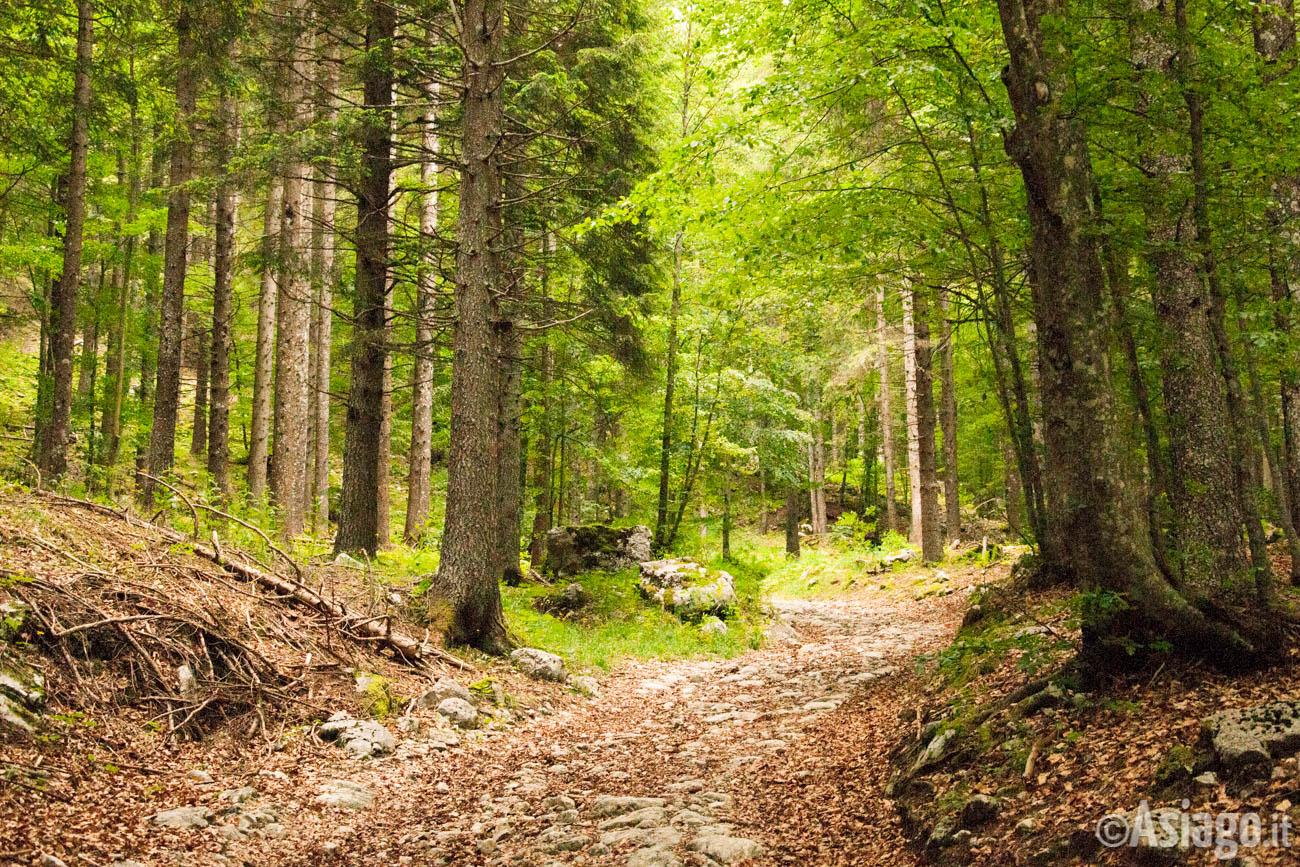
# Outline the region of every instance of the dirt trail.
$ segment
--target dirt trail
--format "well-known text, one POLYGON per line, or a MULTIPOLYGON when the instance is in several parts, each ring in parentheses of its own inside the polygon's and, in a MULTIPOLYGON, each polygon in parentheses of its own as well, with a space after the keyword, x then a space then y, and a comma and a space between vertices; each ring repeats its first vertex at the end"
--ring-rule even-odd
POLYGON ((735 660, 627 665, 603 680, 601 696, 447 752, 420 754, 417 734, 405 739, 394 756, 361 763, 340 760, 334 769, 311 769, 292 781, 263 778, 259 798, 278 803, 280 840, 257 835, 225 847, 226 864, 599 864, 654 865, 751 863, 906 864, 912 860, 902 848, 894 814, 882 798, 886 754, 898 737, 900 708, 915 683, 910 667, 914 654, 940 646, 954 628, 962 594, 919 602, 881 594, 813 600, 777 600, 779 616, 769 645, 735 660), (320 806, 311 799, 311 779, 326 770, 375 794, 374 807, 352 811, 320 806))

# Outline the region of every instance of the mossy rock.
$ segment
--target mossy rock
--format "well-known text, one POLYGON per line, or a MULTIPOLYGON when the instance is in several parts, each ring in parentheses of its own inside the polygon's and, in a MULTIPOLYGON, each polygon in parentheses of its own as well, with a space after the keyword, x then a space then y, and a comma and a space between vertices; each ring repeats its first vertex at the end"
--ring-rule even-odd
POLYGON ((371 673, 358 674, 356 681, 356 687, 365 712, 373 718, 382 720, 394 713, 401 706, 402 698, 393 690, 389 681, 379 675, 371 673))

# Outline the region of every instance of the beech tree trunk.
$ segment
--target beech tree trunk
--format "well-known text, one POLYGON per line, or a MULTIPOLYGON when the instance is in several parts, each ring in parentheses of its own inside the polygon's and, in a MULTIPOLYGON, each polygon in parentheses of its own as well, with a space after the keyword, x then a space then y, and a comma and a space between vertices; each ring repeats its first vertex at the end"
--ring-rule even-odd
POLYGON ((661 427, 658 498, 654 536, 654 549, 659 552, 666 546, 669 529, 669 502, 670 496, 674 406, 679 345, 679 323, 681 307, 681 275, 683 252, 684 232, 680 229, 674 238, 672 284, 669 318, 669 329, 665 363, 665 386, 661 427))
POLYGON ((211 333, 210 400, 207 452, 207 468, 215 488, 222 500, 229 500, 231 489, 229 458, 230 366, 234 309, 233 283, 234 279, 237 201, 235 180, 226 168, 238 142, 239 130, 238 104, 232 88, 223 85, 218 112, 217 162, 223 172, 216 191, 213 266, 213 303, 211 333))
POLYGON ((49 312, 51 398, 48 418, 38 418, 34 452, 35 462, 46 482, 54 482, 66 473, 68 466, 68 445, 71 435, 72 379, 85 217, 91 93, 90 77, 94 44, 94 7, 91 0, 78 0, 78 24, 73 91, 72 124, 67 175, 62 271, 52 290, 49 312))
POLYGON ((259 501, 266 493, 271 424, 274 365, 275 327, 278 292, 276 276, 279 245, 280 212, 283 196, 282 179, 277 175, 270 179, 263 216, 262 255, 262 271, 258 310, 252 402, 249 433, 249 460, 247 470, 248 494, 253 503, 259 501))
POLYGON ((824 433, 825 421, 819 385, 809 392, 810 409, 812 414, 809 448, 809 482, 810 524, 814 535, 821 535, 827 532, 827 525, 825 501, 825 440, 824 433))
POLYGON ((941 288, 939 298, 941 321, 940 373, 941 387, 941 407, 940 422, 943 444, 943 461, 944 473, 943 482, 946 530, 950 540, 960 538, 962 534, 958 467, 957 420, 957 405, 954 378, 953 339, 949 292, 946 288, 941 288))
POLYGON ((499 245, 502 231, 502 194, 499 143, 504 130, 503 69, 498 65, 503 39, 504 0, 461 0, 463 68, 463 106, 457 261, 446 516, 437 585, 447 609, 446 635, 450 641, 474 645, 489 651, 499 651, 507 642, 496 569, 497 557, 497 469, 495 452, 498 408, 497 341, 494 331, 499 293, 503 291, 499 245))
POLYGON ((877 365, 879 373, 879 400, 883 467, 885 493, 884 526, 886 530, 896 530, 898 526, 894 469, 895 465, 894 418, 888 349, 888 322, 885 310, 885 289, 883 283, 877 287, 875 299, 877 322, 877 340, 878 346, 877 365))
POLYGON ((787 555, 796 558, 800 556, 799 510, 802 497, 801 492, 796 486, 791 486, 787 491, 785 499, 785 551, 787 555))
MULTIPOLYGON (((174 463, 175 437, 178 409, 183 330, 184 284, 187 270, 191 195, 188 185, 193 173, 194 118, 198 80, 197 46, 193 37, 190 0, 182 0, 176 24, 178 47, 175 87, 177 109, 176 134, 172 145, 162 291, 159 306, 158 350, 153 415, 146 469, 150 476, 161 478, 168 474, 174 463)), ((139 492, 143 502, 152 503, 157 484, 145 478, 139 492)))
MULTIPOLYGON (((281 534, 288 539, 303 533, 306 525, 306 499, 310 353, 309 340, 312 293, 306 247, 310 237, 306 210, 308 165, 295 154, 285 167, 281 208, 279 277, 276 318, 274 412, 270 492, 279 517, 281 534)), ((291 67, 286 86, 286 104, 296 107, 301 103, 310 70, 303 29, 296 34, 291 49, 291 67)), ((300 0, 292 5, 293 15, 307 15, 307 6, 300 0)), ((290 127, 297 130, 297 118, 290 127)))
POLYGON ((1016 120, 1005 146, 1024 176, 1031 230, 1030 275, 1041 367, 1044 441, 1050 545, 1043 550, 1046 568, 1087 590, 1118 595, 1128 604, 1090 611, 1084 625, 1085 650, 1091 659, 1129 660, 1131 645, 1159 637, 1182 649, 1227 663, 1253 655, 1258 649, 1232 628, 1192 606, 1162 576, 1155 563, 1127 458, 1129 454, 1111 388, 1106 356, 1110 345, 1104 301, 1105 278, 1100 248, 1105 233, 1092 197, 1093 181, 1085 130, 1077 113, 1063 110, 1072 55, 1057 27, 1070 18, 1067 0, 998 0, 999 12, 1010 61, 1003 75, 1016 120))
POLYGON ((927 304, 918 280, 911 280, 903 293, 904 345, 908 431, 909 496, 911 508, 911 526, 910 541, 921 548, 923 562, 935 562, 941 559, 943 550, 938 518, 938 488, 935 442, 935 416, 931 351, 927 304))
POLYGON ((351 387, 348 400, 336 551, 360 551, 372 555, 378 550, 378 521, 379 437, 381 422, 385 361, 387 353, 386 330, 389 195, 392 168, 393 78, 391 43, 396 29, 396 9, 385 0, 368 0, 366 44, 372 55, 363 83, 363 99, 370 112, 369 121, 360 125, 361 175, 358 187, 353 339, 351 358, 351 387))
MULTIPOLYGON (((101 425, 104 443, 100 461, 107 471, 106 487, 110 496, 114 493, 115 467, 120 451, 121 421, 125 395, 128 388, 127 361, 130 351, 128 344, 128 328, 132 306, 132 290, 137 239, 133 232, 125 237, 123 245, 123 261, 118 273, 114 329, 110 355, 107 364, 107 375, 101 425)), ((129 167, 123 165, 119 157, 119 177, 126 176, 127 206, 126 221, 129 225, 135 221, 141 190, 140 146, 142 133, 137 105, 133 102, 130 107, 131 143, 129 167)))

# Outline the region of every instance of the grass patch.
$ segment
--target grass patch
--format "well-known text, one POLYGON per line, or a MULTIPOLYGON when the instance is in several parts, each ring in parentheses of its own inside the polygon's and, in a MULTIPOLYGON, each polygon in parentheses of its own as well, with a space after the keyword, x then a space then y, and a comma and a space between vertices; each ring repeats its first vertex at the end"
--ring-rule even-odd
POLYGON ((637 570, 633 568, 614 573, 590 572, 573 579, 582 584, 590 600, 580 611, 559 617, 536 610, 537 598, 563 589, 561 584, 552 589, 535 585, 502 588, 503 605, 509 627, 521 645, 536 647, 562 655, 573 667, 609 669, 628 659, 679 659, 703 656, 732 657, 761 644, 763 625, 760 588, 763 572, 760 563, 710 561, 710 568, 724 568, 734 576, 738 602, 733 616, 726 621, 728 629, 725 635, 711 635, 696 624, 682 622, 674 615, 643 599, 636 588, 637 570))

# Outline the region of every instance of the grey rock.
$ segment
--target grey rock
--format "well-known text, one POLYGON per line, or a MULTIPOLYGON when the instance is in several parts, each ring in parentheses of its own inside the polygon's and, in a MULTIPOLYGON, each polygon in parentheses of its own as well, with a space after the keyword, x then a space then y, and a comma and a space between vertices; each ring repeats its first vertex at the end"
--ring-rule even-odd
POLYGON ((151 817, 151 822, 162 827, 173 828, 203 828, 211 824, 213 817, 212 811, 206 807, 198 806, 191 807, 180 807, 159 812, 151 817))
POLYGON ((918 757, 912 768, 912 774, 939 761, 945 754, 948 747, 956 735, 956 729, 947 729, 935 735, 927 745, 925 749, 918 757))
POLYGON ((712 823, 714 819, 695 810, 687 808, 680 811, 673 815, 670 821, 671 825, 676 826, 699 827, 712 823))
POLYGON ((728 628, 725 622, 715 617, 706 621, 701 624, 700 629, 704 634, 716 637, 728 634, 728 628))
POLYGON ((288 835, 288 829, 283 825, 276 823, 271 823, 262 828, 262 834, 269 839, 282 839, 288 835))
POLYGON ((345 752, 357 758, 363 758, 391 753, 396 747, 396 741, 391 733, 381 724, 372 720, 357 720, 345 717, 336 719, 332 718, 317 730, 321 738, 326 741, 336 741, 345 752))
POLYGON ((315 800, 320 804, 345 809, 366 809, 374 806, 375 798, 373 793, 360 784, 347 780, 334 780, 327 783, 315 800))
POLYGON ((200 784, 210 784, 214 782, 212 775, 207 772, 200 769, 193 769, 186 773, 186 778, 191 781, 200 784))
POLYGON ((648 527, 641 525, 629 528, 618 529, 603 525, 553 527, 547 535, 546 571, 558 576, 571 575, 589 571, 618 571, 650 558, 652 535, 648 527))
POLYGON ((248 833, 233 825, 223 825, 214 829, 216 834, 223 839, 232 842, 238 842, 248 838, 248 833))
POLYGON ((966 829, 975 828, 995 818, 1000 810, 1000 806, 996 800, 986 795, 976 794, 968 799, 962 806, 958 814, 957 820, 959 828, 966 829))
POLYGON ((593 677, 585 675, 578 675, 570 678, 570 685, 576 691, 586 696, 594 698, 598 698, 600 694, 599 682, 593 677))
POLYGON ((477 709, 471 704, 459 698, 453 697, 447 697, 437 707, 437 712, 458 727, 464 729, 476 728, 478 716, 477 709))
POLYGON ((1203 735, 1210 743, 1223 769, 1232 775, 1249 778, 1267 778, 1271 772, 1272 760, 1291 756, 1300 751, 1300 701, 1280 701, 1249 708, 1228 710, 1202 720, 1203 735))
POLYGON ((39 867, 67 867, 66 863, 62 860, 55 856, 47 853, 42 853, 38 860, 39 867))
POLYGON ((662 807, 665 802, 662 798, 651 797, 619 796, 603 795, 597 797, 593 803, 591 809, 592 814, 598 818, 604 818, 620 815, 649 807, 662 807))
POLYGON ((555 823, 561 825, 569 825, 577 823, 581 817, 576 809, 568 809, 555 814, 555 823))
POLYGON ((609 818, 599 823, 598 828, 603 831, 626 827, 655 827, 662 826, 667 820, 666 812, 662 806, 649 806, 609 818))
POLYGON ((449 678, 440 678, 435 685, 417 698, 417 705, 422 708, 437 708, 446 698, 456 698, 472 705, 476 704, 474 694, 463 685, 449 678))
POLYGON ((591 843, 591 839, 584 835, 572 833, 565 828, 555 826, 542 832, 538 838, 538 842, 546 852, 553 854, 567 852, 579 851, 591 843))
POLYGON ((258 791, 252 787, 245 786, 237 788, 223 791, 219 794, 219 800, 235 804, 241 804, 257 797, 258 791))
POLYGON ((635 851, 628 855, 625 862, 625 867, 680 867, 681 861, 671 848, 660 846, 650 846, 635 851))
POLYGON ((514 665, 533 679, 563 682, 566 678, 564 663, 560 657, 535 648, 519 648, 511 653, 511 660, 514 665))
POLYGON ((675 558, 662 560, 643 562, 640 568, 639 591, 647 598, 658 603, 683 618, 694 619, 710 614, 721 616, 736 602, 734 580, 730 574, 721 570, 711 574, 707 568, 687 558, 675 558))
POLYGON ((44 680, 40 673, 15 660, 0 660, 0 739, 7 738, 26 740, 31 737, 40 721, 40 712, 43 708, 45 699, 44 680))
POLYGON ((762 845, 755 841, 743 838, 714 835, 700 835, 687 847, 725 865, 762 857, 766 850, 762 845))
POLYGON ((575 801, 570 797, 561 795, 550 796, 543 800, 542 805, 543 808, 557 813, 574 809, 576 805, 575 801))

